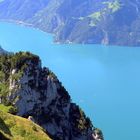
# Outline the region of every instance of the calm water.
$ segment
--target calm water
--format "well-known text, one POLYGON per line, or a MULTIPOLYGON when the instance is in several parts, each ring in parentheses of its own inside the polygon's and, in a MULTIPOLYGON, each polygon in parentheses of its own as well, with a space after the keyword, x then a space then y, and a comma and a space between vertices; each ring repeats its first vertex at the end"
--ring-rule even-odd
POLYGON ((116 47, 106 47, 98 45, 59 45, 53 44, 51 35, 42 32, 31 28, 23 27, 17 25, 5 23, 0 23, 0 44, 6 49, 10 51, 14 51, 27 50, 37 54, 41 57, 43 65, 48 66, 58 77, 69 92, 74 102, 75 102, 81 106, 87 114, 93 120, 95 125, 103 130, 105 136, 105 140, 130 140, 135 139, 140 140, 140 98, 140 48, 116 47))

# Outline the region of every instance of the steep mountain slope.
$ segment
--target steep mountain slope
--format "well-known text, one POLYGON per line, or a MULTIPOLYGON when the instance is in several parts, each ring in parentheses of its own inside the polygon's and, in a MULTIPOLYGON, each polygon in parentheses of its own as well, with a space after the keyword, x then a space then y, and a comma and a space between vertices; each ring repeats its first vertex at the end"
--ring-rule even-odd
POLYGON ((18 115, 22 117, 29 118, 36 123, 45 129, 45 130, 53 140, 103 140, 103 137, 101 131, 95 128, 92 124, 89 118, 87 118, 83 111, 75 104, 71 102, 71 98, 66 90, 62 85, 54 74, 47 68, 41 68, 41 62, 38 56, 32 54, 28 52, 20 52, 15 54, 1 55, 0 58, 0 102, 4 105, 9 107, 7 108, 13 108, 9 110, 12 113, 18 115))
POLYGON ((39 28, 44 31, 54 33, 56 42, 67 43, 73 42, 74 43, 91 43, 121 45, 140 46, 140 33, 139 29, 140 21, 140 2, 137 0, 89 0, 40 0, 36 1, 30 0, 5 0, 0 2, 0 19, 3 20, 22 21, 26 23, 30 23, 33 26, 39 28))
POLYGON ((27 20, 28 18, 32 18, 33 15, 37 12, 42 9, 47 5, 49 0, 39 0, 35 1, 31 0, 5 0, 0 2, 0 8, 1 10, 0 17, 4 19, 19 20, 27 20))
POLYGON ((64 1, 58 8, 54 10, 49 12, 49 7, 45 10, 42 11, 37 14, 31 19, 28 21, 43 30, 51 32, 54 32, 56 35, 55 40, 56 42, 67 43, 71 42, 78 43, 90 43, 122 45, 134 45, 132 46, 140 45, 139 38, 139 21, 140 11, 139 13, 140 4, 138 1, 124 0, 104 0, 100 1, 94 0, 78 1, 71 0, 67 1, 64 1), (41 20, 44 25, 43 27, 40 23, 41 20), (45 15, 48 13, 49 17, 45 15))

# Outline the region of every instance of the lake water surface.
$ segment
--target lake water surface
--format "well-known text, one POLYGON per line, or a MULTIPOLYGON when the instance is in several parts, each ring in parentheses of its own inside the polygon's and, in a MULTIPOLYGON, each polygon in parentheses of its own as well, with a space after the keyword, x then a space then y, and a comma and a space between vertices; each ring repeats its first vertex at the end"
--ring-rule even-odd
POLYGON ((59 45, 53 44, 51 35, 32 28, 24 27, 17 25, 6 23, 0 23, 0 43, 4 49, 15 52, 18 51, 30 51, 40 56, 42 60, 42 64, 50 68, 58 77, 65 87, 69 92, 71 96, 73 101, 80 105, 91 119, 96 126, 103 130, 104 135, 106 140, 131 140, 135 139, 140 140, 140 75, 140 48, 120 47, 107 47, 99 45, 59 45))

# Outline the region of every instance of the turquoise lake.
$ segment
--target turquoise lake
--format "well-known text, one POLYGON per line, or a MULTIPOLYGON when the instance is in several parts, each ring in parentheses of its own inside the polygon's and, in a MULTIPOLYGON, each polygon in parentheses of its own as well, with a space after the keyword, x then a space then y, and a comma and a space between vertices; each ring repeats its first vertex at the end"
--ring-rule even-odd
POLYGON ((103 132, 106 140, 130 140, 135 139, 140 140, 140 75, 140 48, 122 47, 94 45, 58 45, 53 43, 52 39, 52 35, 43 32, 36 29, 30 28, 8 23, 0 23, 0 43, 3 48, 9 51, 17 52, 18 51, 30 51, 40 56, 42 60, 42 65, 50 68, 58 77, 65 87, 69 92, 71 96, 73 101, 80 105, 82 108, 91 119, 96 127, 99 127, 103 132))

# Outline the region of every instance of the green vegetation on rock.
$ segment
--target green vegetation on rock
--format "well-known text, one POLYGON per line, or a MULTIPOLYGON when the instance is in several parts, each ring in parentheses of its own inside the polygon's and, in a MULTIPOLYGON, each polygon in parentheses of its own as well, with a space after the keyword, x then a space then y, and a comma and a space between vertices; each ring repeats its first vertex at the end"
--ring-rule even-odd
POLYGON ((101 20, 102 14, 101 12, 97 12, 93 13, 88 16, 90 19, 91 20, 89 26, 93 27, 97 25, 97 23, 101 20))
POLYGON ((89 17, 92 19, 95 19, 99 21, 101 17, 101 12, 96 12, 88 16, 89 17))
POLYGON ((121 5, 119 1, 117 0, 113 1, 115 2, 103 2, 103 4, 107 4, 108 7, 107 8, 112 10, 112 14, 113 13, 117 11, 121 8, 121 5))
POLYGON ((11 106, 11 102, 7 100, 8 94, 10 94, 11 90, 9 87, 10 87, 10 82, 11 80, 17 82, 23 75, 25 68, 32 63, 35 65, 39 63, 40 62, 39 57, 28 52, 18 52, 20 53, 12 54, 6 54, 0 55, 0 110, 4 110, 2 111, 14 114, 18 111, 17 110, 12 104, 11 106), (12 73, 13 69, 15 71, 12 73))

